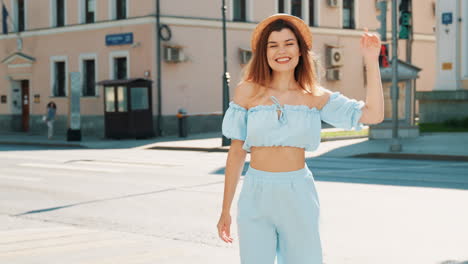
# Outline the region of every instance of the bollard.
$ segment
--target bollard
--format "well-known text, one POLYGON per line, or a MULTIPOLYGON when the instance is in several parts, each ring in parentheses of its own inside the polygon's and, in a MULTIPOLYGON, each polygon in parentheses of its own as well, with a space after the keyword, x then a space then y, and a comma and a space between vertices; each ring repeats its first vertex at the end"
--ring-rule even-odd
POLYGON ((179 137, 187 137, 187 118, 186 114, 187 114, 186 110, 184 108, 180 108, 177 113, 179 128, 179 137))

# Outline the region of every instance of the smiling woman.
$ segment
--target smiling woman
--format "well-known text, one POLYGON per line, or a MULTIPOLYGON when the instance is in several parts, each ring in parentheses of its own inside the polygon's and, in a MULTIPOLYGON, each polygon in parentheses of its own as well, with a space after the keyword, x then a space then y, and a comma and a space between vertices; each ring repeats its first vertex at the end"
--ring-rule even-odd
POLYGON ((317 75, 316 64, 314 63, 315 55, 311 50, 312 46, 312 38, 309 27, 305 23, 296 25, 291 22, 289 17, 283 17, 283 19, 275 19, 275 16, 270 16, 265 22, 258 25, 252 36, 251 45, 253 56, 251 62, 244 68, 244 80, 266 87, 271 83, 272 71, 284 72, 292 70, 299 86, 308 93, 320 94, 319 90, 313 90, 317 85, 318 76, 317 75), (295 36, 301 36, 300 38, 295 36))
POLYGON ((221 216, 217 225, 219 237, 225 242, 232 243, 233 239, 230 234, 231 217, 229 212, 237 183, 243 168, 247 152, 251 153, 250 164, 246 172, 237 206, 237 220, 239 236, 241 264, 273 264, 277 256, 277 264, 301 263, 322 264, 322 250, 319 227, 320 203, 318 193, 315 187, 314 176, 305 163, 305 151, 314 151, 319 147, 321 124, 322 120, 338 128, 361 130, 363 123, 380 123, 383 106, 383 97, 378 68, 378 60, 380 40, 366 32, 361 41, 362 52, 365 58, 370 78, 366 103, 349 98, 337 92, 331 92, 320 85, 312 50, 312 36, 309 26, 299 18, 286 14, 277 14, 267 18, 259 23, 252 34, 251 47, 254 55, 244 69, 243 79, 235 89, 234 96, 223 118, 222 129, 223 135, 232 140, 227 159, 223 205, 221 216))

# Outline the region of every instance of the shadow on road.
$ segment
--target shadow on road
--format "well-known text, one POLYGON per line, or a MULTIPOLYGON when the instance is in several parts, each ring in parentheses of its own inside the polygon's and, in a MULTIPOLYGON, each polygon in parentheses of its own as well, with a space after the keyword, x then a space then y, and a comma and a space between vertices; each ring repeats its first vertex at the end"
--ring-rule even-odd
MULTIPOLYGON (((442 188, 468 190, 468 175, 465 174, 468 169, 468 163, 462 162, 432 161, 408 160, 401 160, 358 158, 329 158, 317 157, 306 159, 307 166, 312 171, 315 181, 333 182, 386 185, 416 187, 442 188)), ((212 173, 217 174, 224 175, 226 168, 220 168, 212 173)), ((246 161, 241 175, 244 176, 250 164, 246 161)))
POLYGON ((133 198, 134 197, 150 195, 167 192, 172 191, 179 189, 184 189, 195 188, 223 183, 223 181, 217 181, 215 182, 193 185, 184 186, 180 186, 142 193, 137 193, 120 196, 92 200, 81 202, 65 205, 54 207, 45 208, 33 210, 18 214, 12 215, 17 217, 26 215, 42 213, 59 210, 83 205, 87 204, 91 204, 109 201, 113 201, 121 199, 133 198))

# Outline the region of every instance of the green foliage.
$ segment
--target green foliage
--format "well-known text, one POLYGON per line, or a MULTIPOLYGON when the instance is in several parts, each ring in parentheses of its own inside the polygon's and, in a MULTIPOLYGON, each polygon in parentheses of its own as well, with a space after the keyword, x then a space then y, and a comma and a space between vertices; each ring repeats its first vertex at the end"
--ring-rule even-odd
POLYGON ((334 138, 341 137, 360 136, 367 136, 368 134, 368 129, 363 129, 360 131, 342 131, 326 132, 322 132, 321 134, 321 138, 334 138))
POLYGON ((468 117, 464 117, 466 118, 458 119, 452 119, 446 120, 443 124, 448 127, 459 128, 468 128, 468 117))
POLYGON ((421 123, 419 124, 420 132, 468 132, 468 116, 460 119, 450 119, 445 121, 441 123, 421 123))

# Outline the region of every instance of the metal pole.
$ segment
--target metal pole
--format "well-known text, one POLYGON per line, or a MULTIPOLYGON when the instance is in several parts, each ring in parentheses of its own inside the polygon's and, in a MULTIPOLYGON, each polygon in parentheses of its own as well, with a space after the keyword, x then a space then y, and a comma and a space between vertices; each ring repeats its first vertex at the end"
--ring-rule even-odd
MULTIPOLYGON (((414 90, 413 84, 413 80, 407 80, 406 83, 405 102, 406 100, 405 107, 405 117, 407 125, 413 126, 414 121, 414 117, 413 106, 415 99, 413 90, 414 90)), ((413 18, 412 1, 410 0, 408 2, 409 12, 411 13, 410 20, 410 25, 408 34, 408 38, 406 42, 406 60, 410 65, 412 62, 412 55, 413 33, 413 18)))
POLYGON ((157 43, 156 47, 157 59, 156 57, 157 63, 157 98, 157 112, 158 110, 157 117, 157 126, 158 124, 157 132, 157 136, 162 136, 162 109, 161 102, 162 104, 161 91, 161 40, 159 32, 160 32, 160 0, 156 0, 156 36, 157 40, 156 43, 157 43))
MULTIPOLYGON (((223 111, 223 118, 226 111, 228 107, 229 101, 229 79, 230 77, 227 68, 227 57, 226 36, 226 9, 225 0, 222 0, 222 8, 221 6, 222 13, 223 35, 223 59, 224 71, 222 79, 223 81, 223 93, 222 97, 223 111)), ((231 144, 230 139, 226 138, 223 134, 222 139, 222 146, 226 146, 231 144)))
POLYGON ((398 41, 397 36, 398 32, 397 25, 397 0, 392 0, 392 88, 391 92, 392 104, 392 141, 390 147, 390 152, 401 152, 402 148, 401 144, 398 137, 398 96, 399 89, 397 80, 398 78, 397 74, 398 74, 397 68, 398 64, 397 50, 398 46, 398 41))

